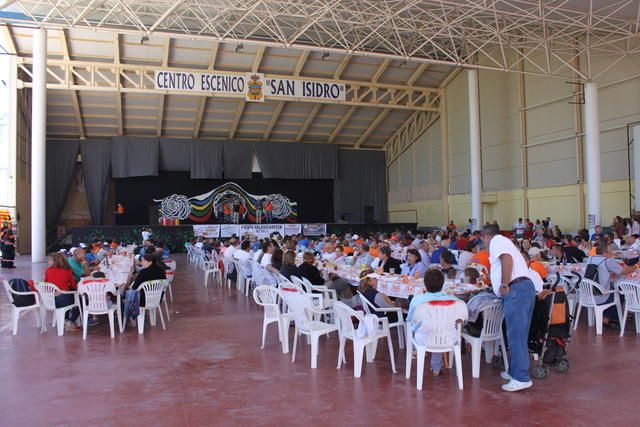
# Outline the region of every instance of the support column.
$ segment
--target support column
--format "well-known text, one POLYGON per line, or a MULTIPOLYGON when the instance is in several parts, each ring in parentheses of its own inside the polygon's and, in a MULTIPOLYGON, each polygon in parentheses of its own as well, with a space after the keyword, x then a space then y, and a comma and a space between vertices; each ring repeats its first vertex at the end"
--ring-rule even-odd
POLYGON ((585 120, 584 125, 586 138, 585 143, 587 195, 588 202, 587 206, 588 220, 587 222, 590 233, 593 232, 595 225, 600 225, 602 220, 601 213, 601 174, 600 135, 598 105, 598 91, 596 83, 591 82, 585 84, 585 101, 584 110, 585 120))
POLYGON ((31 246, 32 262, 44 262, 46 258, 46 139, 46 84, 47 74, 46 70, 47 48, 47 30, 42 28, 34 30, 33 41, 33 75, 32 98, 32 120, 31 127, 32 133, 31 186, 31 246))
POLYGON ((640 124, 633 126, 632 131, 633 144, 634 156, 633 160, 634 170, 634 192, 635 202, 633 207, 636 212, 640 210, 640 124))
POLYGON ((481 229, 483 224, 482 211, 482 182, 481 159, 480 132, 479 88, 478 85, 478 71, 474 69, 467 70, 468 83, 470 144, 471 195, 471 218, 474 223, 475 229, 481 229))

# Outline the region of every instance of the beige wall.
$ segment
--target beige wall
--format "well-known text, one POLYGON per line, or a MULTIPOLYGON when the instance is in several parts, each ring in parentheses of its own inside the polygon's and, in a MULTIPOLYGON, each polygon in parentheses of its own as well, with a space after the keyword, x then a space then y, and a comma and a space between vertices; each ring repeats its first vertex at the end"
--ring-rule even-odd
MULTIPOLYGON (((585 221, 583 208, 586 199, 579 171, 583 159, 578 156, 579 146, 583 141, 580 125, 582 107, 571 104, 576 86, 564 82, 568 79, 529 75, 523 77, 524 92, 520 92, 520 76, 516 73, 505 73, 481 70, 479 74, 481 125, 483 196, 483 212, 485 220, 497 220, 501 226, 511 226, 518 217, 542 218, 550 216, 567 231, 575 231, 583 226, 585 221), (522 155, 524 150, 520 145, 526 146, 528 187, 522 187, 522 155), (524 145, 521 140, 520 96, 524 96, 524 145)), ((640 120, 640 54, 615 63, 604 57, 592 63, 593 76, 611 67, 594 81, 599 85, 599 106, 601 135, 602 199, 603 222, 609 223, 614 215, 629 215, 629 204, 627 154, 627 124, 640 120)), ((463 72, 446 87, 448 125, 446 130, 449 155, 449 196, 446 205, 450 218, 460 224, 466 223, 470 213, 469 143, 467 73, 463 72)), ((442 195, 420 192, 416 186, 417 169, 407 171, 414 163, 410 157, 423 152, 411 146, 402 158, 390 165, 389 208, 391 221, 417 219, 420 226, 442 226, 442 195)), ((419 182, 421 187, 442 187, 442 177, 422 174, 427 177, 419 182)), ((439 144, 439 127, 437 132, 429 130, 439 144)))

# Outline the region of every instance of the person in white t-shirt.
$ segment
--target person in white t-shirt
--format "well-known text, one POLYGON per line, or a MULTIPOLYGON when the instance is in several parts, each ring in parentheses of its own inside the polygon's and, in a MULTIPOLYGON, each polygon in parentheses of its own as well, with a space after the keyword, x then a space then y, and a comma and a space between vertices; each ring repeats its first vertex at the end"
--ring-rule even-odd
POLYGON ((509 371, 501 373, 502 378, 510 382, 502 386, 503 391, 517 391, 530 388, 532 384, 529 374, 528 334, 535 300, 535 287, 529 276, 529 269, 524 259, 516 246, 507 238, 501 235, 499 227, 494 224, 488 224, 483 227, 483 240, 485 247, 489 249, 489 258, 491 266, 490 273, 492 285, 495 294, 502 296, 510 352, 509 363, 509 371))
POLYGON ((250 253, 250 243, 248 240, 244 240, 241 244, 239 249, 236 249, 233 253, 233 258, 237 261, 242 271, 246 277, 251 277, 252 268, 251 261, 252 257, 250 253))
POLYGON ((524 237, 524 233, 526 228, 526 224, 524 223, 522 217, 517 220, 519 221, 514 224, 513 229, 516 239, 520 239, 524 237))
POLYGON ((228 243, 229 244, 226 248, 223 255, 225 259, 229 262, 232 262, 234 252, 236 249, 235 247, 236 243, 235 239, 230 239, 228 243))
POLYGON ((269 266, 271 262, 272 255, 275 249, 274 245, 269 241, 267 240, 263 245, 263 252, 264 252, 260 260, 260 265, 264 266, 265 268, 268 264, 269 266))

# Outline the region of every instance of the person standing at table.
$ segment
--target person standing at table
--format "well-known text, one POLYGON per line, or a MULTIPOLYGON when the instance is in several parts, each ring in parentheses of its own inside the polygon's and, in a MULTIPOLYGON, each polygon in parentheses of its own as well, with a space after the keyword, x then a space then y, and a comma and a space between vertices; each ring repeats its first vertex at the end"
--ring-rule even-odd
POLYGON ((491 281, 495 295, 502 296, 510 354, 508 372, 502 372, 501 377, 509 382, 501 387, 505 391, 513 392, 529 388, 533 385, 529 375, 528 335, 535 299, 535 286, 529 277, 529 270, 526 262, 516 246, 507 238, 501 235, 499 227, 493 224, 483 226, 483 240, 485 247, 489 247, 489 258, 491 266, 491 281))

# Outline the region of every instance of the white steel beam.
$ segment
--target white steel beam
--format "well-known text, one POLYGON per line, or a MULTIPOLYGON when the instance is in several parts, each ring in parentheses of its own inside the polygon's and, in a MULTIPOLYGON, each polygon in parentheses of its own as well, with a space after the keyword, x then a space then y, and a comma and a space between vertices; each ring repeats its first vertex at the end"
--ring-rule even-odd
MULTIPOLYGON (((581 78, 594 78, 590 65, 599 58, 612 57, 611 62, 640 50, 640 5, 638 0, 618 0, 614 2, 600 2, 601 7, 594 7, 591 2, 576 6, 568 1, 498 0, 486 1, 416 0, 380 2, 375 0, 321 0, 294 2, 289 0, 189 1, 176 0, 157 2, 134 0, 86 1, 79 5, 66 1, 18 0, 24 16, 4 16, 0 20, 45 28, 74 27, 134 34, 169 35, 175 38, 211 40, 310 50, 340 54, 365 55, 382 59, 401 59, 423 63, 444 64, 473 68, 520 72, 518 62, 528 63, 523 72, 569 77, 576 71, 571 68, 574 47, 586 61, 581 78)), ((0 7, 15 3, 10 0, 0 3, 0 7)))
MULTIPOLYGON (((224 94, 207 92, 162 90, 154 88, 154 73, 161 70, 202 73, 203 69, 194 69, 174 67, 140 65, 136 64, 111 64, 102 62, 76 61, 48 59, 48 71, 51 75, 62 76, 58 81, 48 83, 48 89, 73 90, 108 92, 118 90, 117 77, 113 78, 114 72, 121 77, 119 91, 126 93, 168 94, 173 93, 189 96, 209 96, 233 98, 243 98, 244 94, 224 94), (77 82, 64 81, 64 74, 77 76, 77 82)), ((437 97, 438 89, 361 81, 338 80, 317 78, 313 81, 344 84, 346 89, 346 101, 320 99, 283 97, 278 100, 370 107, 409 110, 438 111, 437 107, 432 105, 433 96, 437 97)), ((29 76, 32 58, 18 58, 18 65, 26 74, 24 86, 29 88, 31 84, 29 76)), ((265 78, 297 79, 293 76, 265 74, 265 78)), ((252 65, 252 70, 258 69, 262 55, 256 55, 252 65)), ((218 74, 244 76, 243 72, 217 71, 218 74)))

